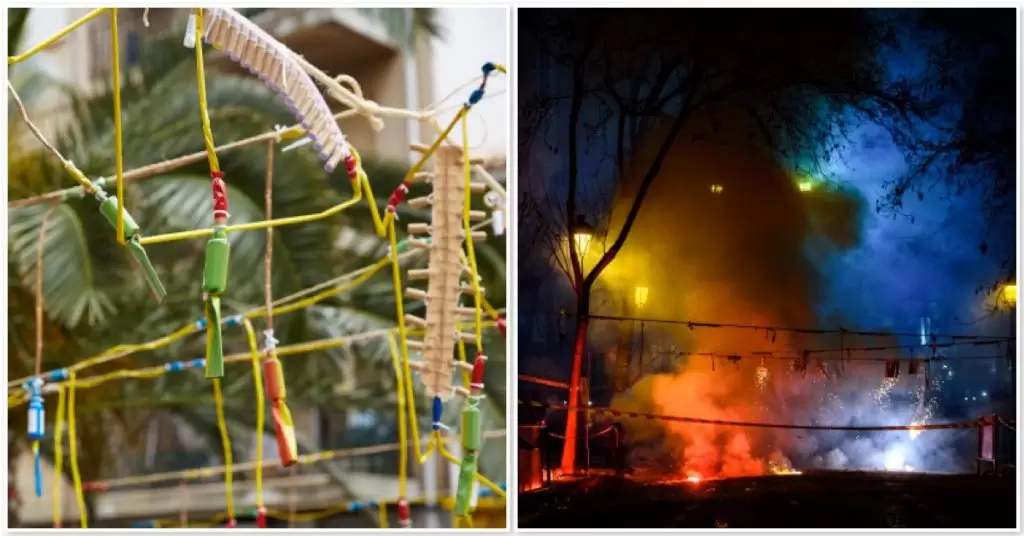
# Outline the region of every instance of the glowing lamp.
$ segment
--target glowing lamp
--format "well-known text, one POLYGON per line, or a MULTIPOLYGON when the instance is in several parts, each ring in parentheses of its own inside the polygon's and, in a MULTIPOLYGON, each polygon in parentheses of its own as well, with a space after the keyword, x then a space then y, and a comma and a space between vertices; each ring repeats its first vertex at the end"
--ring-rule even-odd
POLYGON ((802 192, 809 192, 812 190, 813 186, 812 182, 808 181, 801 181, 798 185, 799 191, 802 192))
POLYGON ((588 249, 592 236, 589 232, 583 231, 577 231, 574 235, 574 242, 578 253, 583 253, 588 249))
POLYGON ((719 194, 723 192, 724 189, 723 185, 719 184, 712 184, 710 188, 711 193, 715 194, 719 194))
POLYGON ((643 308, 646 304, 648 300, 649 292, 649 288, 644 286, 639 286, 635 288, 634 298, 634 302, 637 308, 638 309, 643 308))
POLYGON ((1017 301, 1017 287, 1015 283, 1011 284, 1004 285, 1002 294, 1005 301, 1011 305, 1011 306, 1015 306, 1017 301))

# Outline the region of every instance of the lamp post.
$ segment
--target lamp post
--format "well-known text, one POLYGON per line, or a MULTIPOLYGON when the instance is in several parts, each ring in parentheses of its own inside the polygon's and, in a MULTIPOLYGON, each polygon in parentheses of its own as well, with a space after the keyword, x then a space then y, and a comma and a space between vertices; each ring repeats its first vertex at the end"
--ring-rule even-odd
MULTIPOLYGON (((1017 324, 1016 311, 1016 307, 1018 295, 1018 289, 1015 282, 1011 282, 1003 285, 999 294, 1000 300, 1006 303, 1009 309, 1010 323, 1010 339, 1007 345, 1007 365, 1009 369, 1007 377, 1016 378, 1015 364, 1014 359, 1017 341, 1016 340, 1016 330, 1017 324)), ((1017 395, 1016 388, 1016 382, 1011 381, 1012 395, 1012 399, 1016 400, 1017 395)))
MULTIPOLYGON (((575 471, 576 450, 578 445, 577 436, 582 361, 586 348, 586 335, 589 310, 589 294, 589 289, 584 288, 583 281, 577 281, 577 323, 573 345, 573 358, 569 385, 567 417, 561 464, 562 472, 567 475, 575 471)), ((581 216, 577 216, 572 235, 568 247, 575 247, 579 262, 579 276, 583 276, 585 272, 583 262, 593 236, 593 228, 588 225, 581 216)))

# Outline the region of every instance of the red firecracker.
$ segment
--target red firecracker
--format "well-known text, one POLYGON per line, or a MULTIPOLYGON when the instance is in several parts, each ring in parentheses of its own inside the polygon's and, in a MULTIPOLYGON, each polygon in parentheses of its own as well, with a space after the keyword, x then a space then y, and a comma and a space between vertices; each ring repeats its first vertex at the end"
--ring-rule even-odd
POLYGON ((228 519, 226 524, 226 528, 236 528, 237 524, 237 520, 233 518, 229 518, 231 519, 228 519))
POLYGON ((403 497, 397 501, 397 514, 399 525, 403 528, 411 528, 411 520, 409 504, 406 499, 403 497))
POLYGON ((506 319, 503 317, 499 317, 496 322, 497 328, 503 337, 507 336, 506 335, 506 319))
POLYGON ((260 528, 267 528, 267 519, 265 507, 261 505, 257 509, 257 517, 256 515, 257 526, 260 528))

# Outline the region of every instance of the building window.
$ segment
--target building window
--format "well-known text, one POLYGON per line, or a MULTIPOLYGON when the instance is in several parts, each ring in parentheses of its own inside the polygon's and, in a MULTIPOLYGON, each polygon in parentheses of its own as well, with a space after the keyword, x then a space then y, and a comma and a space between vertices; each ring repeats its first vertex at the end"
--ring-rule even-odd
MULTIPOLYGON (((166 8, 150 9, 147 17, 150 24, 146 27, 143 20, 144 9, 132 8, 121 8, 118 15, 118 28, 119 32, 122 69, 129 71, 141 64, 145 41, 168 31, 172 31, 175 24, 187 14, 187 10, 166 8)), ((89 36, 90 77, 94 80, 108 78, 112 69, 111 35, 110 17, 101 17, 87 24, 89 36)))

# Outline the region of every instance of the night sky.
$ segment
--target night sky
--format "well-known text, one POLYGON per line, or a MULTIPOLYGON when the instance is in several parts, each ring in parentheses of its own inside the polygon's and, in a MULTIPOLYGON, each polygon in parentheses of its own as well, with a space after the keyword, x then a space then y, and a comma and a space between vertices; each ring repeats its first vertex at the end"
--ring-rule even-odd
MULTIPOLYGON (((1011 10, 519 10, 519 373, 568 380, 577 303, 564 268, 568 257, 553 252, 566 232, 566 201, 571 170, 568 141, 575 67, 581 91, 577 140, 577 219, 614 241, 663 140, 671 140, 624 247, 595 283, 589 313, 628 316, 634 285, 648 286, 651 300, 637 316, 714 322, 918 332, 926 321, 932 333, 1012 334, 1012 320, 1005 307, 997 307, 997 288, 1015 279, 1016 16, 1011 10), (617 171, 617 103, 634 105, 622 138, 625 167, 617 171), (661 72, 668 72, 664 99, 648 99, 661 72), (686 112, 677 135, 669 135, 681 110, 686 112)), ((1012 407, 1013 387, 1005 359, 977 359, 956 365, 957 376, 948 375, 932 418, 991 412, 993 398, 1002 397, 1012 407)), ((685 351, 753 351, 764 349, 762 333, 694 335, 673 328, 648 326, 645 347, 670 344, 685 351)), ((880 416, 849 402, 884 379, 880 363, 851 371, 843 380, 851 398, 828 417, 851 422, 880 416)), ((594 322, 588 339, 592 353, 614 352, 616 326, 594 322)), ((837 346, 835 338, 792 336, 767 347, 794 350, 837 346)), ((1005 345, 947 350, 949 356, 1006 355, 1005 345)), ((852 346, 917 344, 913 337, 844 341, 852 346)), ((787 408, 771 415, 780 418, 822 420, 824 415, 787 408)), ((650 409, 647 393, 614 403, 650 409)), ((588 272, 601 252, 596 239, 585 258, 588 272)), ((660 366, 683 375, 691 364, 684 360, 660 366)), ((914 408, 896 409, 897 419, 908 419, 914 408)), ((598 360, 597 368, 611 368, 611 360, 598 360)))

